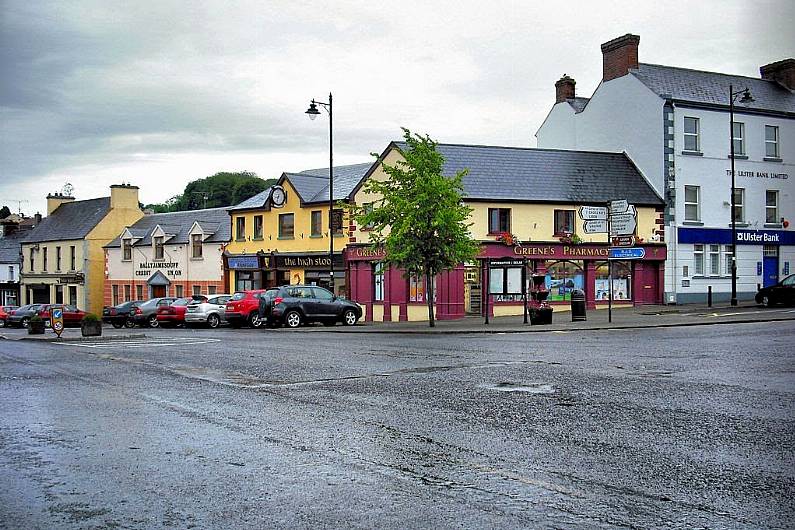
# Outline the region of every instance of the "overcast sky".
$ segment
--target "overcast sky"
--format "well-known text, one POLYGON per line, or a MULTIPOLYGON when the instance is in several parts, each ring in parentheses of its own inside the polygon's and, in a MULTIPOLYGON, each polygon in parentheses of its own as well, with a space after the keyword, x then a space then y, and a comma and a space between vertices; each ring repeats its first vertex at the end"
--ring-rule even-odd
POLYGON ((713 0, 674 2, 613 1, 554 2, 518 1, 345 1, 334 2, 272 1, 87 1, 0 0, 0 202, 16 211, 18 199, 26 213, 45 210, 45 195, 71 182, 78 200, 107 195, 109 185, 126 181, 139 186, 142 202, 161 202, 182 191, 187 182, 221 171, 250 170, 267 179, 288 172, 328 165, 328 119, 325 114, 313 122, 303 115, 311 98, 324 99, 333 91, 335 164, 366 162, 400 134, 401 125, 444 142, 535 147, 534 134, 554 102, 554 83, 564 72, 577 79, 577 95, 590 96, 601 78, 601 43, 629 32, 640 35, 639 61, 754 76, 762 64, 794 56, 795 1, 713 0))

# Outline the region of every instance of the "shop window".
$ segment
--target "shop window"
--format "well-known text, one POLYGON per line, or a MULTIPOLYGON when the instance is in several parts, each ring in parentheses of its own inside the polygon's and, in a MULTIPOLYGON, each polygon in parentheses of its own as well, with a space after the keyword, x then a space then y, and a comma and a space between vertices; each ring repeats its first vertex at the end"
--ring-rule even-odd
POLYGON ((334 209, 332 212, 332 227, 334 236, 339 236, 343 235, 343 211, 340 209, 334 209))
POLYGON ((203 249, 202 234, 193 234, 191 237, 191 246, 192 250, 191 255, 193 259, 201 259, 203 255, 203 249))
POLYGON ((734 188, 734 218, 735 222, 740 223, 744 223, 744 194, 745 190, 742 188, 734 188))
POLYGON ((61 262, 62 264, 61 257, 61 248, 60 246, 56 246, 55 251, 56 249, 56 271, 60 271, 61 269, 61 262))
MULTIPOLYGON (((235 290, 240 291, 258 289, 262 289, 262 275, 261 271, 235 271, 235 290)), ((289 273, 289 271, 283 271, 289 273)))
POLYGON ((159 260, 164 260, 164 240, 163 236, 158 236, 153 238, 154 246, 154 259, 159 260))
POLYGON ((575 210, 554 210, 554 236, 560 236, 574 233, 574 228, 575 210))
POLYGON ((48 248, 44 247, 42 251, 42 255, 43 271, 47 272, 48 268, 48 248))
POLYGON ((488 208, 489 222, 489 226, 488 228, 489 234, 498 234, 504 232, 511 232, 511 209, 507 208, 488 208))
POLYGON ((315 210, 311 212, 311 216, 310 237, 320 237, 322 234, 322 210, 315 210))
POLYGON ((70 271, 73 271, 77 269, 75 269, 76 261, 76 247, 74 246, 70 246, 70 271))
POLYGON ((294 238, 294 213, 289 213, 287 214, 279 214, 278 238, 289 239, 294 238))
POLYGON ((184 286, 182 285, 176 285, 175 288, 175 295, 178 299, 184 297, 184 286))
POLYGON ((734 122, 732 129, 732 138, 734 153, 735 156, 745 156, 744 130, 744 123, 740 122, 734 122))
POLYGON ((132 243, 131 239, 125 239, 122 241, 123 257, 123 261, 132 261, 132 243))
POLYGON ((578 261, 562 261, 553 263, 548 267, 545 279, 545 283, 549 293, 548 301, 562 301, 571 299, 571 291, 575 289, 583 289, 584 284, 583 282, 582 263, 578 261))
POLYGON ((216 286, 212 285, 210 286, 208 286, 208 295, 214 295, 217 293, 217 289, 216 286))
POLYGON ((709 247, 710 271, 710 276, 719 276, 721 271, 720 262, 720 244, 710 244, 709 247))
POLYGON ((137 285, 136 288, 136 299, 139 300, 143 300, 144 297, 143 292, 143 285, 137 285))
POLYGON ((766 190, 766 209, 765 222, 768 224, 774 224, 779 223, 780 220, 778 210, 778 190, 766 190))
POLYGON ((129 285, 124 285, 124 301, 130 301, 131 299, 131 286, 129 285))
POLYGON ((684 188, 685 192, 684 200, 685 214, 685 221, 700 221, 700 186, 690 186, 686 185, 684 188))
POLYGON ((694 272, 695 276, 704 276, 704 244, 694 244, 694 272))
POLYGON ((245 217, 240 216, 236 218, 236 230, 235 237, 237 241, 244 241, 245 239, 246 228, 245 225, 245 217))
POLYGON ((373 300, 376 301, 384 301, 384 264, 381 262, 377 262, 373 264, 373 287, 374 285, 373 300))
POLYGON ((523 267, 491 267, 489 270, 489 293, 494 296, 494 301, 521 301, 523 290, 523 267))
POLYGON ((776 126, 765 125, 765 153, 767 158, 780 158, 779 141, 779 128, 776 126))
MULTIPOLYGON (((632 288, 631 265, 626 262, 616 261, 612 263, 612 292, 613 300, 628 300, 632 299, 632 288)), ((595 268, 595 294, 596 300, 603 301, 609 300, 610 294, 609 288, 610 282, 610 268, 608 262, 602 262, 595 268)))
MULTIPOLYGON (((424 276, 413 274, 411 274, 409 278, 409 302, 423 302, 427 301, 426 294, 427 296, 424 276)), ((436 297, 436 289, 434 288, 434 302, 436 297)), ((436 282, 434 277, 434 287, 436 282)))
POLYGON ((684 117, 684 151, 699 152, 700 150, 700 122, 699 118, 691 117, 684 117))
POLYGON ((263 240, 263 215, 255 215, 253 219, 253 239, 258 240, 263 240))

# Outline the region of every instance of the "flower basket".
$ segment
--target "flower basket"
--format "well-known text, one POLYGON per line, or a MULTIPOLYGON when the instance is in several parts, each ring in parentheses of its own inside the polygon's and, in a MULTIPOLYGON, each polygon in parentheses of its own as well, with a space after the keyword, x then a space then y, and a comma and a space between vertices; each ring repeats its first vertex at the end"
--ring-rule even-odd
POLYGON ((521 242, 515 235, 508 232, 501 232, 496 238, 496 240, 505 244, 509 246, 514 246, 518 245, 521 246, 521 242))
POLYGON ((45 334, 45 322, 42 318, 37 315, 31 318, 28 324, 28 335, 45 334))
POLYGON ((98 336, 102 336, 102 323, 100 319, 94 314, 88 313, 83 318, 81 322, 81 333, 83 337, 98 336))

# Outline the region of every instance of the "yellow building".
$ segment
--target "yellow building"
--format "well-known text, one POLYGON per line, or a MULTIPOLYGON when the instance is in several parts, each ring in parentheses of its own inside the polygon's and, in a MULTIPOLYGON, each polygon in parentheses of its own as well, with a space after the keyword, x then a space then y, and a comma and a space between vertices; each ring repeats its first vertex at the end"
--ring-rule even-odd
POLYGON ((47 217, 22 241, 22 254, 23 260, 20 278, 21 303, 61 303, 74 305, 81 309, 99 314, 103 306, 103 292, 105 271, 104 246, 116 237, 124 227, 134 223, 143 216, 138 200, 138 187, 124 184, 110 186, 111 196, 78 201, 72 197, 56 193, 47 196, 47 217))
MULTIPOLYGON (((328 168, 295 173, 284 173, 275 186, 230 209, 232 239, 224 254, 224 266, 228 276, 230 292, 266 288, 278 285, 304 283, 330 287, 332 266, 330 249, 333 243, 334 292, 339 293, 347 292, 344 274, 343 251, 350 240, 350 229, 347 211, 334 208, 334 229, 329 231, 329 181, 328 168), (274 198, 273 194, 276 189, 285 191, 284 202, 280 207, 281 196, 274 198)), ((372 163, 334 167, 333 198, 335 202, 347 202, 372 163)))

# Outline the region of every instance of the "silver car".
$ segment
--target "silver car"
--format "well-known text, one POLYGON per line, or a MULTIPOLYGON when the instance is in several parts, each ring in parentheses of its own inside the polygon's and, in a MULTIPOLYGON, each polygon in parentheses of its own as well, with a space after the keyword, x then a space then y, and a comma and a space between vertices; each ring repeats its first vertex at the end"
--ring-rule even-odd
POLYGON ((188 304, 185 314, 184 320, 186 325, 206 324, 211 328, 216 328, 223 322, 225 322, 225 309, 227 301, 231 298, 231 294, 218 294, 216 295, 210 295, 206 301, 194 301, 188 304))

